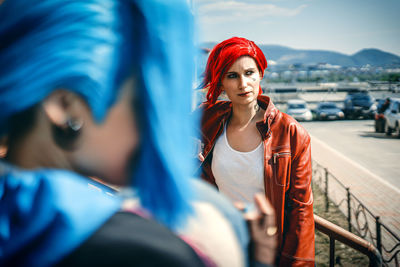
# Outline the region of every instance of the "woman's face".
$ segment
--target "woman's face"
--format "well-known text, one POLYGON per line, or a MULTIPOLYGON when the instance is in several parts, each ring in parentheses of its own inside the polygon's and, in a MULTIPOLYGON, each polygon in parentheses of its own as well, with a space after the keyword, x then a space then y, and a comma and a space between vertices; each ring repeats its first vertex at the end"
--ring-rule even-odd
POLYGON ((227 95, 234 105, 247 105, 257 101, 257 98, 259 91, 260 82, 262 78, 259 71, 256 63, 254 59, 248 56, 244 56, 237 59, 228 70, 222 79, 221 89, 226 92, 227 95))
POLYGON ((117 101, 109 110, 103 122, 99 123, 93 120, 90 113, 86 115, 79 142, 78 148, 71 152, 71 158, 73 169, 78 172, 90 176, 94 176, 108 183, 116 185, 122 185, 127 184, 130 171, 132 157, 136 151, 139 143, 139 137, 137 124, 133 110, 133 89, 134 83, 133 79, 129 79, 123 86, 119 94, 117 101))

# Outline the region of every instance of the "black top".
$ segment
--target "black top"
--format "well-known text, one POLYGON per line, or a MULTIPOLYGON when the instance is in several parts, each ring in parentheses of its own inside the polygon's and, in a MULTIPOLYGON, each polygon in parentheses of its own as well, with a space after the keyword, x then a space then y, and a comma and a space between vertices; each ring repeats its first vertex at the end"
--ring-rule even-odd
POLYGON ((57 266, 178 266, 205 266, 201 260, 191 247, 173 233, 168 229, 154 221, 149 220, 132 213, 126 212, 119 212, 114 215, 98 230, 78 248, 60 262, 57 266))

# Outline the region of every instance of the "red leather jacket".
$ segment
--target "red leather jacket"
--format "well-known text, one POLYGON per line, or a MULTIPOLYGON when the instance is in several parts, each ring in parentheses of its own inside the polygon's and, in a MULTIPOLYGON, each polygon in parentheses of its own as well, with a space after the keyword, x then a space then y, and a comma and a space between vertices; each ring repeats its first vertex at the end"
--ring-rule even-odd
MULTIPOLYGON (((311 187, 311 180, 312 174, 310 137, 304 128, 294 119, 278 110, 268 96, 258 96, 258 103, 266 111, 263 120, 256 124, 262 138, 264 147, 264 178, 265 194, 274 207, 276 212, 278 231, 278 256, 279 266, 314 266, 314 258, 315 254, 314 237, 313 197, 311 187)), ((215 142, 223 130, 224 125, 231 115, 231 102, 225 101, 220 101, 213 105, 203 105, 203 115, 201 123, 204 162, 202 164, 202 175, 205 180, 216 186, 214 177, 211 170, 212 152, 215 142)))

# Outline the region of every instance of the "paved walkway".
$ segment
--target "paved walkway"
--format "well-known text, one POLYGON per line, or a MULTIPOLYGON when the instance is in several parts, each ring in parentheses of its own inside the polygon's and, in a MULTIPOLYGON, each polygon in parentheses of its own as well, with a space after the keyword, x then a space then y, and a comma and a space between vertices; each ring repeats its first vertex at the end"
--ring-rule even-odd
MULTIPOLYGON (((315 137, 311 135, 312 156, 315 161, 326 168, 332 174, 344 185, 350 188, 350 192, 354 195, 376 216, 380 216, 381 222, 387 226, 392 231, 400 237, 400 190, 392 186, 381 178, 330 147, 315 137)), ((328 186, 330 195, 339 200, 346 198, 346 191, 341 188, 338 183, 331 182, 328 186)), ((347 204, 343 203, 340 208, 347 215, 347 204)), ((374 221, 370 221, 373 233, 375 236, 375 226, 374 221)))

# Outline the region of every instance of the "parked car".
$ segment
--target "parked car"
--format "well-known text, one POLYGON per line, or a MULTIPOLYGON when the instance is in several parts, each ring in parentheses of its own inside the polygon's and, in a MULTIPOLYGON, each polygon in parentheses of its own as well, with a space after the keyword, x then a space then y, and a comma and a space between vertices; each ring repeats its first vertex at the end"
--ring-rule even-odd
POLYGON ((336 104, 333 102, 321 102, 323 103, 319 103, 315 112, 316 112, 316 118, 320 120, 329 120, 342 119, 344 118, 344 114, 342 110, 338 108, 336 104))
POLYGON ((377 109, 375 104, 374 103, 374 99, 366 92, 357 92, 353 93, 349 93, 346 97, 344 101, 344 113, 347 119, 348 118, 357 118, 361 117, 366 118, 373 118, 377 109))
POLYGON ((385 111, 385 131, 387 135, 392 135, 390 134, 394 131, 397 137, 400 138, 400 98, 391 98, 390 104, 389 108, 385 111))
POLYGON ((385 98, 387 99, 378 99, 377 102, 377 111, 374 116, 375 132, 381 133, 385 132, 385 123, 386 121, 385 114, 384 114, 390 104, 390 98, 385 98))
POLYGON ((311 111, 307 106, 305 100, 293 99, 292 100, 288 100, 286 113, 294 118, 299 121, 311 121, 312 119, 312 115, 311 111))

